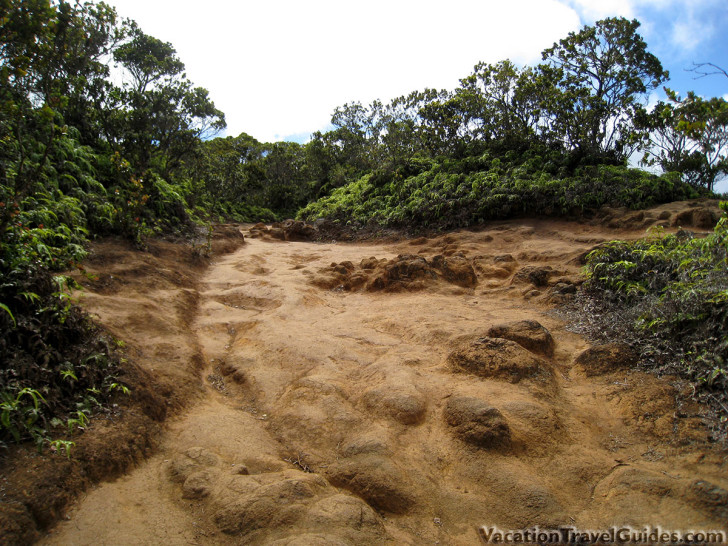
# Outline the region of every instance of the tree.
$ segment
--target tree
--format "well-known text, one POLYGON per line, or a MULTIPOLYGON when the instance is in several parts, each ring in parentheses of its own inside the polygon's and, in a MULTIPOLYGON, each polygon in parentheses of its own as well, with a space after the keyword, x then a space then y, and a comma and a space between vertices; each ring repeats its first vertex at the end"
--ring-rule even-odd
POLYGON ((509 59, 493 65, 482 62, 476 65, 472 74, 462 80, 456 95, 465 113, 464 123, 474 138, 507 149, 520 149, 529 147, 545 132, 544 121, 544 108, 554 88, 553 72, 545 67, 516 67, 509 59))
POLYGON ((577 158, 589 161, 610 160, 621 162, 627 159, 637 144, 633 119, 643 97, 667 79, 668 75, 657 58, 647 51, 646 43, 637 32, 640 23, 636 20, 629 21, 624 18, 609 18, 597 22, 594 27, 587 26, 577 33, 572 33, 542 53, 543 59, 558 72, 559 82, 550 110, 551 123, 556 135, 577 158))
POLYGON ((60 191, 59 181, 63 181, 65 190, 76 190, 76 186, 91 170, 88 150, 79 150, 80 132, 67 124, 91 93, 90 89, 106 76, 106 69, 101 60, 114 36, 115 13, 104 5, 98 7, 60 2, 56 6, 44 0, 0 0, 0 74, 0 204, 0 239, 5 239, 11 226, 11 218, 21 213, 25 202, 32 195, 60 191), (73 165, 73 158, 83 156, 82 166, 73 165))
POLYGON ((427 154, 419 129, 421 124, 420 111, 423 102, 433 91, 427 90, 423 92, 412 92, 406 95, 395 98, 387 105, 384 123, 385 127, 382 137, 383 154, 386 160, 394 163, 420 155, 427 154))
POLYGON ((415 95, 419 104, 416 130, 419 142, 431 157, 451 155, 452 156, 461 156, 465 154, 470 140, 466 124, 464 105, 456 94, 445 90, 438 91, 431 89, 425 89, 424 91, 415 95))
POLYGON ((183 73, 185 67, 181 60, 177 57, 175 48, 169 43, 162 41, 141 31, 137 24, 129 21, 129 33, 132 38, 114 51, 114 60, 126 68, 132 79, 131 87, 140 94, 145 92, 149 87, 164 81, 170 83, 177 76, 183 73))
POLYGON ((297 210, 307 202, 309 195, 309 180, 306 173, 305 164, 305 148, 299 144, 294 142, 277 142, 267 146, 262 163, 265 174, 264 191, 265 206, 289 216, 294 215, 297 210))
POLYGON ((650 113, 642 112, 639 118, 644 127, 649 130, 649 141, 643 161, 648 164, 659 164, 665 172, 672 171, 679 172, 689 184, 712 191, 715 183, 721 176, 728 174, 728 103, 722 98, 703 99, 691 91, 683 100, 673 91, 667 89, 669 102, 660 101, 650 113))
POLYGON ((707 62, 702 63, 693 63, 693 66, 688 70, 698 75, 693 79, 698 79, 709 76, 716 75, 722 75, 728 78, 728 71, 721 67, 713 63, 707 62))
POLYGON ((251 176, 250 169, 251 163, 257 162, 262 158, 264 149, 262 144, 245 132, 236 137, 217 138, 201 142, 194 158, 188 162, 187 170, 190 178, 201 187, 193 192, 188 198, 191 206, 209 206, 212 211, 219 211, 221 206, 226 203, 252 203, 262 188, 259 182, 260 176, 251 176))
POLYGON ((110 100, 106 107, 110 114, 107 126, 107 137, 124 156, 132 161, 138 173, 142 173, 153 166, 166 178, 173 173, 194 150, 199 139, 211 137, 225 127, 224 113, 216 109, 206 89, 193 86, 184 73, 184 64, 180 61, 172 45, 143 33, 134 23, 130 23, 129 35, 131 39, 114 50, 114 60, 127 71, 131 78, 121 89, 117 89, 109 95, 110 100))

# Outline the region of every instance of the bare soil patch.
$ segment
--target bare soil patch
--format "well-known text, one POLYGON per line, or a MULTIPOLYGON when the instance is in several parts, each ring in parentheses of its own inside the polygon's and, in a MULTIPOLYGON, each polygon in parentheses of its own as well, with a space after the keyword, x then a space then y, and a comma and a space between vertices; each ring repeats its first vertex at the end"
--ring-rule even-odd
MULTIPOLYGON (((199 544, 475 544, 478 526, 607 528, 613 525, 660 526, 670 529, 725 528, 728 493, 725 452, 708 441, 698 407, 690 406, 678 381, 636 371, 615 355, 603 356, 550 312, 554 304, 569 298, 579 284, 582 257, 593 247, 611 239, 640 237, 648 225, 687 219, 684 210, 713 210, 703 202, 669 204, 639 214, 629 211, 603 211, 588 221, 518 220, 490 224, 479 229, 394 241, 319 243, 296 240, 309 232, 300 226, 254 228, 258 236, 208 264, 191 263, 177 246, 161 247, 158 254, 139 254, 113 241, 98 244, 89 266, 100 280, 88 285, 81 301, 114 335, 127 342, 134 395, 117 417, 97 421, 80 438, 72 462, 44 455, 42 468, 30 466, 28 452, 13 457, 14 470, 4 473, 4 522, 45 529, 62 513, 65 519, 42 534, 42 544, 194 543, 199 544), (67 492, 46 521, 33 507, 42 490, 18 495, 27 482, 12 481, 27 468, 32 476, 67 492), (123 451, 130 444, 125 429, 139 435, 135 447, 106 466, 93 460, 94 453, 123 451), (104 478, 70 506, 77 490, 104 478)), ((9 543, 35 538, 4 528, 9 543)))

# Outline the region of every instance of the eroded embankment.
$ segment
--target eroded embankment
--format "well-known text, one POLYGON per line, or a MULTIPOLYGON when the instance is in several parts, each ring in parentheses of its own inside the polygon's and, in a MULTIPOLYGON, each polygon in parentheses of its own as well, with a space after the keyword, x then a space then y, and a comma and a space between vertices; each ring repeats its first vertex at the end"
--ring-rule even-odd
MULTIPOLYGON (((194 287, 165 288, 153 280, 146 294, 136 280, 131 291, 121 281, 88 289, 83 301, 128 347, 174 411, 157 438, 157 453, 122 478, 95 487, 44 540, 46 544, 191 543, 341 544, 396 543, 473 544, 480 524, 505 528, 573 526, 594 530, 615 525, 660 525, 668 529, 721 528, 728 517, 728 496, 724 454, 707 443, 698 408, 687 402, 679 382, 632 370, 634 358, 627 349, 594 350, 547 311, 576 290, 583 253, 607 239, 640 236, 646 225, 684 215, 687 204, 675 204, 620 219, 603 217, 591 225, 554 221, 515 221, 493 224, 484 229, 386 244, 319 244, 278 241, 262 231, 238 250, 216 260, 194 287)), ((110 262, 93 265, 101 274, 110 262)))

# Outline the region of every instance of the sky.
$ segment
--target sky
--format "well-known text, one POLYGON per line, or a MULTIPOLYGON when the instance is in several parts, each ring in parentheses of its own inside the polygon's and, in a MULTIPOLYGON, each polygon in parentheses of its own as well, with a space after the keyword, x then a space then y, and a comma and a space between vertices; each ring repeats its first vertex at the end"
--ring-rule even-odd
POLYGON ((454 89, 479 61, 494 63, 507 58, 520 65, 539 63, 541 51, 584 25, 612 15, 639 19, 640 33, 671 75, 670 86, 684 94, 691 89, 705 96, 728 96, 728 77, 710 76, 696 80, 694 73, 686 71, 695 62, 710 62, 728 69, 728 6, 724 0, 371 0, 205 0, 106 0, 121 16, 135 20, 145 32, 174 45, 194 84, 207 89, 216 106, 226 114, 228 136, 246 132, 261 141, 292 140, 303 142, 315 131, 327 128, 335 107, 357 100, 366 104, 377 98, 385 101, 423 88, 454 89))
MULTIPOLYGON (((328 129, 334 108, 349 102, 386 101, 423 88, 454 89, 479 61, 494 63, 507 58, 520 65, 539 63, 543 50, 573 32, 604 17, 621 16, 641 21, 639 32, 670 74, 669 87, 685 95, 690 89, 705 97, 728 96, 728 78, 720 74, 696 79, 696 73, 688 71, 694 64, 710 62, 728 70, 728 4, 723 0, 253 0, 107 0, 121 17, 134 19, 146 33, 173 44, 186 67, 187 76, 195 85, 206 88, 217 107, 225 113, 228 126, 224 134, 236 136, 244 132, 263 142, 286 140, 305 142, 314 131, 328 129)), ((654 101, 665 96, 661 89, 650 98, 654 101)))

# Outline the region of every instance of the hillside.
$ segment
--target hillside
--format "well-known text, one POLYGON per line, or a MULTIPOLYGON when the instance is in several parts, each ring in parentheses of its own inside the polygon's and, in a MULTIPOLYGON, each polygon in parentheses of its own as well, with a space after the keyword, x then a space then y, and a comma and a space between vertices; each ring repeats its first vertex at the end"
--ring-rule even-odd
POLYGON ((471 229, 412 239, 341 243, 286 240, 282 230, 251 226, 221 228, 214 234, 217 256, 208 266, 193 257, 188 246, 155 242, 145 254, 115 239, 94 243, 86 268, 97 280, 83 279, 81 302, 125 347, 124 381, 132 388, 130 397, 74 438, 77 444, 70 462, 61 456, 18 451, 4 468, 2 533, 12 541, 25 542, 63 513, 68 515, 40 539, 42 544, 81 544, 153 542, 213 544, 475 543, 477 526, 601 529, 616 525, 719 529, 725 524, 728 497, 724 451, 712 441, 688 383, 675 377, 659 377, 641 370, 635 356, 622 348, 596 349, 553 312, 582 283, 581 268, 585 252, 608 240, 641 238, 647 226, 664 223, 671 232, 697 218, 718 212, 714 201, 668 203, 639 213, 605 208, 592 220, 506 220, 471 229), (75 494, 99 480, 79 498, 75 494))

